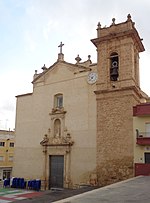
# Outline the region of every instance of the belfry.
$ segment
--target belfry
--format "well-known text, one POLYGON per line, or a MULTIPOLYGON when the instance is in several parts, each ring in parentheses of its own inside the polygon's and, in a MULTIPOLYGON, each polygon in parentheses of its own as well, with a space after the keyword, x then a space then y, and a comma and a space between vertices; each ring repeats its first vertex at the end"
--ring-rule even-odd
POLYGON ((97 32, 97 38, 92 40, 93 44, 97 47, 98 57, 97 69, 99 78, 97 85, 97 90, 95 91, 97 103, 97 170, 99 183, 103 185, 109 184, 113 182, 125 179, 133 176, 133 124, 132 107, 141 102, 142 99, 148 96, 142 92, 140 88, 139 77, 139 53, 144 51, 144 47, 141 39, 135 27, 135 23, 131 20, 131 15, 129 14, 126 21, 122 23, 116 24, 114 17, 112 20, 112 24, 108 27, 101 28, 100 22, 98 25, 97 32))

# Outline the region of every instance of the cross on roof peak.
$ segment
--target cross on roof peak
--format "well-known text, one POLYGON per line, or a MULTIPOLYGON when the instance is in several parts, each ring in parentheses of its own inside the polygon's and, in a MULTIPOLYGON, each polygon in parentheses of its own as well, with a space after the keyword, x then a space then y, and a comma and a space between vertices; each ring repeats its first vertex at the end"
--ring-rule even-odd
POLYGON ((58 47, 60 47, 60 54, 62 54, 62 48, 64 45, 61 41, 60 44, 58 47))

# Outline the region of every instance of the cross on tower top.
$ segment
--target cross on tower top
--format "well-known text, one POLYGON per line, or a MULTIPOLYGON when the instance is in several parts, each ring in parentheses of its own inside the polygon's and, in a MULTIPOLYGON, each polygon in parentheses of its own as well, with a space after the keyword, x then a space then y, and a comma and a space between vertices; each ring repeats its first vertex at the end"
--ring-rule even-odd
POLYGON ((64 45, 61 41, 60 44, 58 47, 60 47, 60 54, 62 54, 62 46, 64 46, 64 45))

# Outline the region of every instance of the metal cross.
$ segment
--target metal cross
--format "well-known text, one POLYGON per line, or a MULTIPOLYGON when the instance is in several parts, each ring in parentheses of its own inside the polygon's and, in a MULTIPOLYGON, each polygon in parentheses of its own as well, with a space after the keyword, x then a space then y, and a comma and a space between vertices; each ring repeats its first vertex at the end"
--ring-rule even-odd
POLYGON ((62 55, 62 46, 64 46, 64 43, 63 45, 61 41, 60 44, 58 47, 60 47, 60 52, 62 55))

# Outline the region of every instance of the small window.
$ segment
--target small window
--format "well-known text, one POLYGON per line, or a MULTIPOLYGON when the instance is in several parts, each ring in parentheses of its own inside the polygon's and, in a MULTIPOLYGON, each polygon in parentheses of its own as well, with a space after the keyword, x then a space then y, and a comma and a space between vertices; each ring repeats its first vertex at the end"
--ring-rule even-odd
POLYGON ((111 54, 110 57, 110 80, 113 81, 117 81, 119 76, 118 70, 119 68, 119 61, 118 54, 115 52, 111 54))
POLYGON ((5 142, 0 142, 0 147, 4 147, 5 146, 5 142))
POLYGON ((145 135, 146 137, 150 137, 150 123, 145 123, 145 135))
POLYGON ((0 156, 0 162, 3 161, 4 161, 4 156, 0 156))
POLYGON ((9 156, 9 161, 13 161, 13 156, 9 156))
POLYGON ((10 142, 10 147, 14 147, 14 143, 12 142, 10 142))
POLYGON ((3 181, 6 177, 7 179, 11 177, 11 170, 3 170, 3 181))
POLYGON ((56 96, 55 94, 54 100, 54 104, 55 108, 62 108, 63 106, 63 95, 61 94, 57 94, 56 96))

